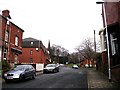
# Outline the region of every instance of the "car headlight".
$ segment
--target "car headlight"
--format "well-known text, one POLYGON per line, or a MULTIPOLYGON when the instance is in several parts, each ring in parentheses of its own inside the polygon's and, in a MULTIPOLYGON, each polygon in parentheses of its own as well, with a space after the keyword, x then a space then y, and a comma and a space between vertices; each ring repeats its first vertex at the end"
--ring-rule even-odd
POLYGON ((7 76, 7 74, 4 74, 4 76, 7 76))
POLYGON ((19 78, 19 74, 14 74, 13 78, 14 77, 15 78, 19 78))

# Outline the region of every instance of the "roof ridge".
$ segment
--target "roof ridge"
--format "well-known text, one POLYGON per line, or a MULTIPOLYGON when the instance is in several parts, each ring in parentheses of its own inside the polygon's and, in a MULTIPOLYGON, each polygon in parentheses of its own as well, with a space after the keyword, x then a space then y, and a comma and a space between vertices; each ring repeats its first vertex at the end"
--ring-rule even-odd
POLYGON ((30 37, 26 38, 24 38, 23 41, 40 41, 40 40, 30 37))

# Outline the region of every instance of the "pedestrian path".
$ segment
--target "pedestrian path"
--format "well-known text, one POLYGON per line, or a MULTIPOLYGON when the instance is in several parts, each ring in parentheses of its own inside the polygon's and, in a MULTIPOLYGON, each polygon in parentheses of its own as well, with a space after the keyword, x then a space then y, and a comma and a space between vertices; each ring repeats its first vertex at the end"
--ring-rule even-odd
POLYGON ((87 70, 88 84, 88 88, 119 88, 120 90, 120 86, 116 83, 112 81, 113 82, 109 82, 108 77, 104 74, 102 72, 98 72, 98 71, 94 69, 90 69, 88 70, 87 70))

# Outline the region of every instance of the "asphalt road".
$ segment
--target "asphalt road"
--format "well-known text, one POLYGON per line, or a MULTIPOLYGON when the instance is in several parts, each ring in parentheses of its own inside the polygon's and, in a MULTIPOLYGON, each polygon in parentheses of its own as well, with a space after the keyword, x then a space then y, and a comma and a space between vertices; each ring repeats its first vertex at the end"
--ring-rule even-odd
POLYGON ((26 80, 23 82, 15 82, 7 83, 3 82, 2 84, 2 88, 88 88, 87 78, 87 74, 86 71, 82 71, 81 69, 74 69, 66 67, 60 67, 60 71, 57 73, 52 73, 39 75, 35 78, 37 79, 31 80, 26 80))

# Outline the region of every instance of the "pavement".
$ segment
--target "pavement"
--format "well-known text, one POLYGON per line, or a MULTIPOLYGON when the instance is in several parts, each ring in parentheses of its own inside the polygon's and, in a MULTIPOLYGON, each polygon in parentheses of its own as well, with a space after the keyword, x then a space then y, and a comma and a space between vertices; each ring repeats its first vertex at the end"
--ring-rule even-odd
POLYGON ((37 70, 36 75, 40 75, 43 74, 43 71, 38 71, 37 70))
POLYGON ((88 86, 89 90, 91 88, 110 88, 108 89, 113 88, 117 88, 117 90, 120 89, 120 85, 117 83, 113 81, 109 82, 108 77, 104 74, 103 73, 96 70, 94 69, 96 68, 94 68, 87 70, 88 86))

